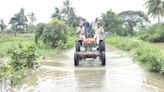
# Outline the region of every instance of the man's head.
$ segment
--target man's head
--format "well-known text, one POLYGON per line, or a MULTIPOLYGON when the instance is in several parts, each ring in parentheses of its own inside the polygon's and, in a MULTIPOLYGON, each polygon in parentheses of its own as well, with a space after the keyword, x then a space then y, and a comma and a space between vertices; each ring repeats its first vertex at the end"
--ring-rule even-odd
POLYGON ((97 25, 98 29, 101 25, 100 22, 98 22, 97 25))

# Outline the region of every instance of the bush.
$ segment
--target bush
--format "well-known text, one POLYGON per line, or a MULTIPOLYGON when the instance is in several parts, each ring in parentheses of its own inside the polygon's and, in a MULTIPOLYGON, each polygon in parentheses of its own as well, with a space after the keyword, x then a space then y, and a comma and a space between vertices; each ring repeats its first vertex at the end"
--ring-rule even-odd
POLYGON ((38 41, 41 36, 42 36, 43 32, 46 27, 46 24, 42 23, 38 23, 40 24, 37 24, 36 28, 35 37, 35 43, 38 44, 38 41))
POLYGON ((31 68, 35 67, 33 66, 38 64, 36 61, 36 60, 38 56, 36 50, 35 45, 24 45, 26 46, 19 45, 19 47, 15 47, 11 49, 8 50, 8 52, 11 56, 11 60, 10 64, 13 68, 15 71, 22 69, 25 67, 31 68))
POLYGON ((36 50, 35 45, 26 45, 24 46, 19 44, 19 46, 18 47, 14 47, 8 50, 8 53, 11 57, 10 62, 3 60, 5 61, 1 60, 0 63, 0 79, 2 83, 2 84, 6 85, 7 81, 10 81, 11 85, 12 86, 13 86, 20 83, 21 80, 24 76, 25 78, 25 70, 27 70, 27 68, 33 68, 39 63, 37 62, 36 61, 36 60, 38 56, 36 52, 36 50))
POLYGON ((163 69, 162 71, 163 67, 164 59, 162 54, 159 49, 155 48, 145 45, 141 46, 137 49, 135 53, 135 57, 137 60, 150 65, 150 68, 152 71, 159 72, 161 71, 163 74, 163 69))
POLYGON ((49 24, 44 24, 38 25, 36 34, 35 39, 35 41, 38 45, 38 40, 40 39, 42 40, 44 44, 49 45, 50 45, 55 48, 59 46, 61 47, 65 47, 66 42, 67 44, 68 31, 67 33, 68 29, 67 31, 67 25, 66 25, 62 22, 57 19, 53 19, 53 20, 48 23, 49 24))
POLYGON ((137 32, 137 36, 141 39, 145 41, 154 42, 164 42, 164 30, 163 32, 164 28, 164 23, 157 23, 159 24, 155 24, 149 27, 142 27, 138 33, 137 32))

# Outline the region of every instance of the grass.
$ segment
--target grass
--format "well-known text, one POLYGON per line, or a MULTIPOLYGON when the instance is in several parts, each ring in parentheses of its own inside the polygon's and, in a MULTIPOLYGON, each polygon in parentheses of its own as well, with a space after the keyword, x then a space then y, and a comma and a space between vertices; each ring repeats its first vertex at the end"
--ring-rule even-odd
POLYGON ((28 43, 33 44, 34 42, 34 34, 26 34, 20 35, 16 37, 11 35, 5 34, 1 35, 3 34, 0 34, 0 55, 1 57, 5 57, 9 54, 7 54, 8 49, 9 49, 15 46, 24 44, 28 43))
MULTIPOLYGON (((14 48, 12 47, 17 46, 25 44, 34 44, 34 35, 36 34, 30 33, 26 34, 19 34, 15 37, 14 35, 8 34, 0 34, 0 57, 8 57, 7 51, 9 50, 7 49, 14 48)), ((58 48, 54 48, 56 49, 48 47, 46 49, 46 45, 41 44, 40 47, 38 45, 37 48, 38 46, 37 50, 40 56, 47 57, 53 57, 58 55, 62 49, 58 48)), ((69 37, 68 39, 68 43, 67 41, 65 49, 71 48, 73 47, 75 43, 75 38, 77 37, 72 36, 74 37, 69 37)))

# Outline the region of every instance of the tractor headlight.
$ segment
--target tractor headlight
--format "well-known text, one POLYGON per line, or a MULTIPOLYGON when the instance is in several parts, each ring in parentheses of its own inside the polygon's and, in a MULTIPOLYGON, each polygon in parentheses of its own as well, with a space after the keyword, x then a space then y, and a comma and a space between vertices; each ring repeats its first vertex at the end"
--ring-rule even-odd
POLYGON ((92 51, 96 51, 97 49, 96 48, 92 48, 92 51))
POLYGON ((85 49, 86 48, 82 47, 81 46, 80 51, 85 51, 85 49))

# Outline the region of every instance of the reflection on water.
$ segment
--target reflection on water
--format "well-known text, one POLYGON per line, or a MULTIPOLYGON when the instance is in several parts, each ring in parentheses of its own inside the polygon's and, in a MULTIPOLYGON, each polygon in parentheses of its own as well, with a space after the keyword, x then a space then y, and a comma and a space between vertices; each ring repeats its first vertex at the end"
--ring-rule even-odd
POLYGON ((76 83, 77 81, 78 88, 80 92, 90 92, 94 91, 98 92, 102 92, 104 88, 105 74, 106 70, 105 72, 105 68, 104 70, 99 69, 101 70, 97 69, 91 69, 89 70, 75 70, 74 74, 75 76, 76 81, 75 79, 76 83))
POLYGON ((126 53, 124 53, 112 50, 107 51, 107 65, 104 67, 102 67, 98 59, 97 60, 93 60, 81 61, 79 67, 74 67, 73 60, 73 50, 70 51, 67 52, 69 53, 65 53, 60 57, 55 59, 47 60, 44 61, 44 65, 34 72, 30 71, 29 74, 30 75, 28 78, 24 79, 23 83, 21 86, 11 90, 11 91, 8 92, 164 92, 164 78, 156 74, 147 71, 143 69, 137 64, 133 62, 131 58, 130 59, 126 53))

